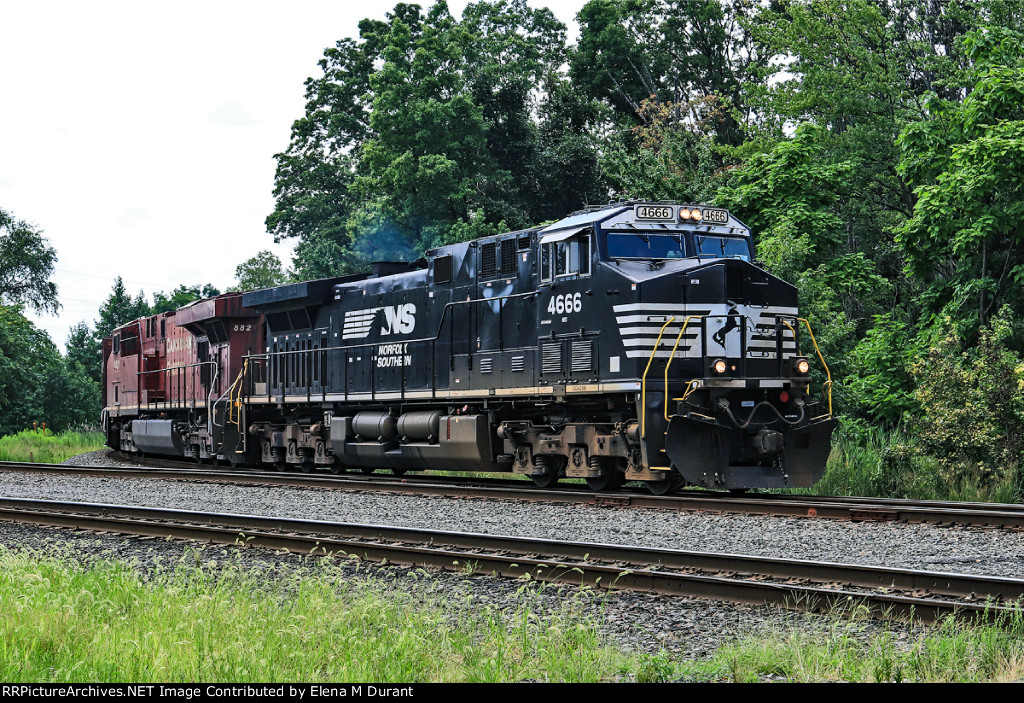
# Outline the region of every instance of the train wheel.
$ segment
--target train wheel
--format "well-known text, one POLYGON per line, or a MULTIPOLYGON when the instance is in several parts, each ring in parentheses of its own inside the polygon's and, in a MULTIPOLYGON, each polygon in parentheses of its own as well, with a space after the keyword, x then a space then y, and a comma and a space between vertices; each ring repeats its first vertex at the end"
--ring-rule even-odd
POLYGON ((346 468, 341 464, 335 461, 331 464, 330 469, 331 473, 335 475, 339 475, 345 472, 346 468))
POLYGON ((314 469, 314 465, 312 461, 303 461, 299 466, 301 473, 312 473, 314 469))
POLYGON ((542 473, 532 475, 531 478, 537 487, 544 488, 550 488, 556 485, 567 464, 567 458, 563 457, 547 456, 535 457, 535 463, 538 469, 543 469, 542 473))
POLYGON ((361 467, 360 469, 361 473, 365 474, 366 475, 373 474, 376 469, 373 467, 361 467))
POLYGON ((665 495, 679 488, 681 482, 678 477, 673 476, 657 481, 646 481, 644 482, 648 490, 655 495, 665 495))
POLYGON ((537 487, 544 488, 551 488, 557 484, 559 477, 556 471, 548 470, 541 474, 532 475, 531 478, 537 487))
POLYGON ((392 469, 392 473, 397 476, 402 476, 407 473, 407 469, 392 469))
POLYGON ((598 477, 586 478, 586 483, 589 489, 593 491, 610 491, 618 488, 624 483, 624 475, 620 472, 614 469, 610 469, 598 477))

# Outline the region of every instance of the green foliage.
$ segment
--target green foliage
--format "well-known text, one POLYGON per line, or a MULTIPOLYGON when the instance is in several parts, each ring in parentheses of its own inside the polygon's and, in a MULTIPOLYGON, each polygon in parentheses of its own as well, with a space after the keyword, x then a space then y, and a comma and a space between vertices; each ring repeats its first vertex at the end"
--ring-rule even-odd
POLYGON ((210 284, 188 286, 184 284, 180 284, 169 294, 159 291, 154 294, 154 302, 149 314, 156 314, 173 311, 190 303, 219 295, 220 291, 210 284))
POLYGON ((1019 496, 1024 494, 1024 436, 1020 431, 1024 418, 1024 361, 1010 346, 1014 322, 1007 307, 991 320, 991 326, 982 328, 977 346, 967 350, 952 320, 944 319, 941 331, 922 359, 911 367, 916 384, 915 398, 920 408, 920 415, 910 423, 912 440, 907 444, 911 462, 935 462, 939 481, 958 491, 977 491, 983 495, 1007 484, 1019 496))
POLYGON ((51 463, 61 463, 67 459, 83 453, 103 449, 105 436, 100 432, 84 432, 68 430, 55 434, 48 428, 40 429, 26 429, 12 435, 0 437, 0 461, 51 463))
POLYGON ((0 305, 26 305, 40 312, 57 312, 60 307, 57 297, 57 286, 49 280, 57 260, 56 252, 37 228, 0 209, 0 305))
POLYGON ((86 375, 99 385, 101 381, 102 368, 101 343, 92 330, 85 321, 82 321, 71 327, 66 343, 66 360, 69 366, 79 366, 86 375))
POLYGON ((722 161, 709 133, 717 115, 717 100, 711 97, 703 105, 663 103, 645 99, 638 110, 645 123, 635 127, 625 137, 622 133, 610 140, 600 162, 620 195, 628 198, 699 203, 713 200, 721 176, 720 169, 722 161), (702 114, 705 107, 711 114, 702 114))
POLYGON ((613 110, 613 122, 626 127, 651 123, 651 116, 644 103, 713 106, 718 118, 707 125, 716 143, 738 145, 744 138, 742 85, 759 82, 758 71, 754 70, 763 60, 747 33, 747 22, 755 12, 753 4, 742 0, 727 2, 711 0, 591 0, 579 12, 580 36, 578 44, 570 54, 570 75, 575 85, 591 97, 607 102, 613 110))
POLYGON ((564 60, 564 28, 547 9, 532 9, 522 0, 503 0, 468 4, 460 22, 452 18, 444 1, 435 4, 425 13, 416 5, 398 4, 384 21, 362 21, 359 41, 345 39, 327 51, 320 64, 324 76, 307 81, 307 114, 294 124, 288 152, 279 155, 275 189, 277 207, 266 223, 277 238, 299 237, 294 266, 299 277, 334 275, 354 271, 373 261, 385 259, 414 260, 426 249, 479 230, 479 220, 493 228, 503 221, 511 229, 529 225, 568 200, 575 207, 597 193, 596 149, 584 130, 587 109, 569 87, 561 87, 557 71, 564 60), (543 171, 546 157, 557 164, 552 173, 543 171))
POLYGON ((79 364, 63 359, 48 336, 26 319, 19 308, 0 306, 0 436, 16 432, 43 423, 57 431, 95 422, 100 410, 99 386, 79 364))
POLYGON ((967 36, 962 43, 973 63, 968 75, 973 88, 963 101, 933 99, 928 105, 933 116, 907 127, 900 137, 900 170, 916 187, 917 201, 913 216, 899 232, 899 241, 905 248, 909 273, 927 283, 926 308, 932 322, 952 303, 957 316, 970 320, 973 327, 986 324, 995 310, 1008 303, 1018 315, 1024 311, 1020 282, 1024 281, 1024 232, 1020 224, 1024 215, 1024 82, 1024 64, 1018 56, 1007 57, 1006 42, 1019 43, 1024 35, 1006 30, 992 30, 967 36))
POLYGON ((235 271, 236 283, 232 290, 239 291, 252 291, 281 285, 287 282, 289 278, 282 265, 280 258, 270 251, 262 251, 238 265, 235 271))
POLYGON ((96 322, 95 337, 101 339, 110 336, 114 329, 133 320, 150 315, 151 310, 142 291, 133 299, 127 292, 120 275, 115 280, 111 293, 101 306, 99 310, 99 318, 96 322))
POLYGON ((848 381, 851 395, 858 404, 857 410, 870 417, 892 424, 898 423, 905 414, 917 412, 917 404, 914 398, 914 381, 910 367, 919 354, 912 328, 893 311, 873 316, 873 324, 851 353, 851 371, 848 381))
POLYGON ((757 233, 758 256, 773 273, 789 280, 806 271, 829 261, 839 253, 843 244, 843 222, 839 211, 842 198, 841 185, 852 169, 851 163, 832 163, 827 157, 826 131, 809 123, 800 127, 792 140, 779 142, 770 152, 754 155, 732 172, 729 183, 718 190, 717 203, 732 210, 757 233))

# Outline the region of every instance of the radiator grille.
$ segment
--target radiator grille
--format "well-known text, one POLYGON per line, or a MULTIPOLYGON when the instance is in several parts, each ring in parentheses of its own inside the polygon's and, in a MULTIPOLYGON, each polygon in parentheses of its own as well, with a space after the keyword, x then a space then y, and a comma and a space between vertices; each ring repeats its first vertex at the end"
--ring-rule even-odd
POLYGON ((492 242, 483 244, 481 248, 481 268, 480 275, 484 277, 495 275, 497 269, 496 248, 496 243, 492 242))
POLYGON ((501 251, 501 266, 500 273, 503 275, 510 275, 516 273, 516 245, 515 240, 510 239, 502 242, 501 251))
POLYGON ((513 356, 511 359, 511 372, 522 372, 525 368, 525 357, 521 355, 519 356, 513 356))
POLYGON ((560 374, 562 370, 562 363, 561 342, 542 343, 541 348, 542 357, 541 364, 541 373, 545 375, 554 374, 560 374))
POLYGON ((492 373, 493 369, 493 359, 489 357, 480 360, 479 365, 479 369, 480 373, 492 373))

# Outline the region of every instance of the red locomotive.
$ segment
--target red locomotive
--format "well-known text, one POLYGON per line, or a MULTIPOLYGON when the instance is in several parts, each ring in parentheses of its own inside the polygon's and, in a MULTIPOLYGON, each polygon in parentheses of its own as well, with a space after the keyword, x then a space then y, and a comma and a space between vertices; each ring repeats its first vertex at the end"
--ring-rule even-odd
POLYGON ((237 387, 245 356, 261 352, 264 346, 263 315, 242 306, 242 294, 234 293, 199 301, 178 310, 136 320, 118 328, 103 342, 103 426, 109 446, 130 452, 177 455, 205 461, 219 456, 235 464, 246 463, 240 432, 227 421, 233 418, 231 391, 237 387))

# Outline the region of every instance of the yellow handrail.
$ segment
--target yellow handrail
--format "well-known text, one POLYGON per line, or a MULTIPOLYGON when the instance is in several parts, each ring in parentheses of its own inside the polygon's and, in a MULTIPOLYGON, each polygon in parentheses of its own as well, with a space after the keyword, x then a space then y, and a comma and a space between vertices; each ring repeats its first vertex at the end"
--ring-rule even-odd
MULTIPOLYGON (((826 390, 828 401, 828 415, 818 417, 829 417, 833 414, 831 390, 833 383, 831 377, 830 370, 821 353, 808 320, 807 318, 797 318, 798 322, 803 322, 808 330, 809 335, 816 352, 826 372, 827 379, 823 384, 823 390, 826 390)), ((797 339, 796 332, 786 319, 781 321, 790 329, 794 337, 794 343, 797 339)))
POLYGON ((672 315, 661 328, 642 378, 641 389, 641 406, 640 410, 641 432, 641 440, 646 437, 645 423, 646 419, 646 378, 660 344, 661 339, 667 326, 676 319, 672 315))
POLYGON ((241 405, 242 386, 241 382, 246 373, 249 364, 249 360, 245 359, 241 370, 232 385, 228 390, 229 402, 228 414, 226 420, 227 423, 235 424, 241 431, 240 423, 241 419, 241 412, 237 412, 241 405))
POLYGON ((832 405, 832 399, 831 390, 833 382, 832 381, 830 371, 820 351, 810 326, 808 319, 804 318, 798 318, 798 321, 802 321, 807 328, 816 352, 826 372, 827 377, 827 381, 823 384, 823 388, 827 386, 828 408, 828 416, 831 416, 833 412, 832 405))
POLYGON ((691 319, 700 319, 701 316, 695 315, 690 315, 685 320, 678 335, 674 346, 665 367, 664 380, 664 389, 665 395, 664 410, 663 410, 666 421, 671 420, 668 413, 669 399, 668 373, 681 339, 691 319))

